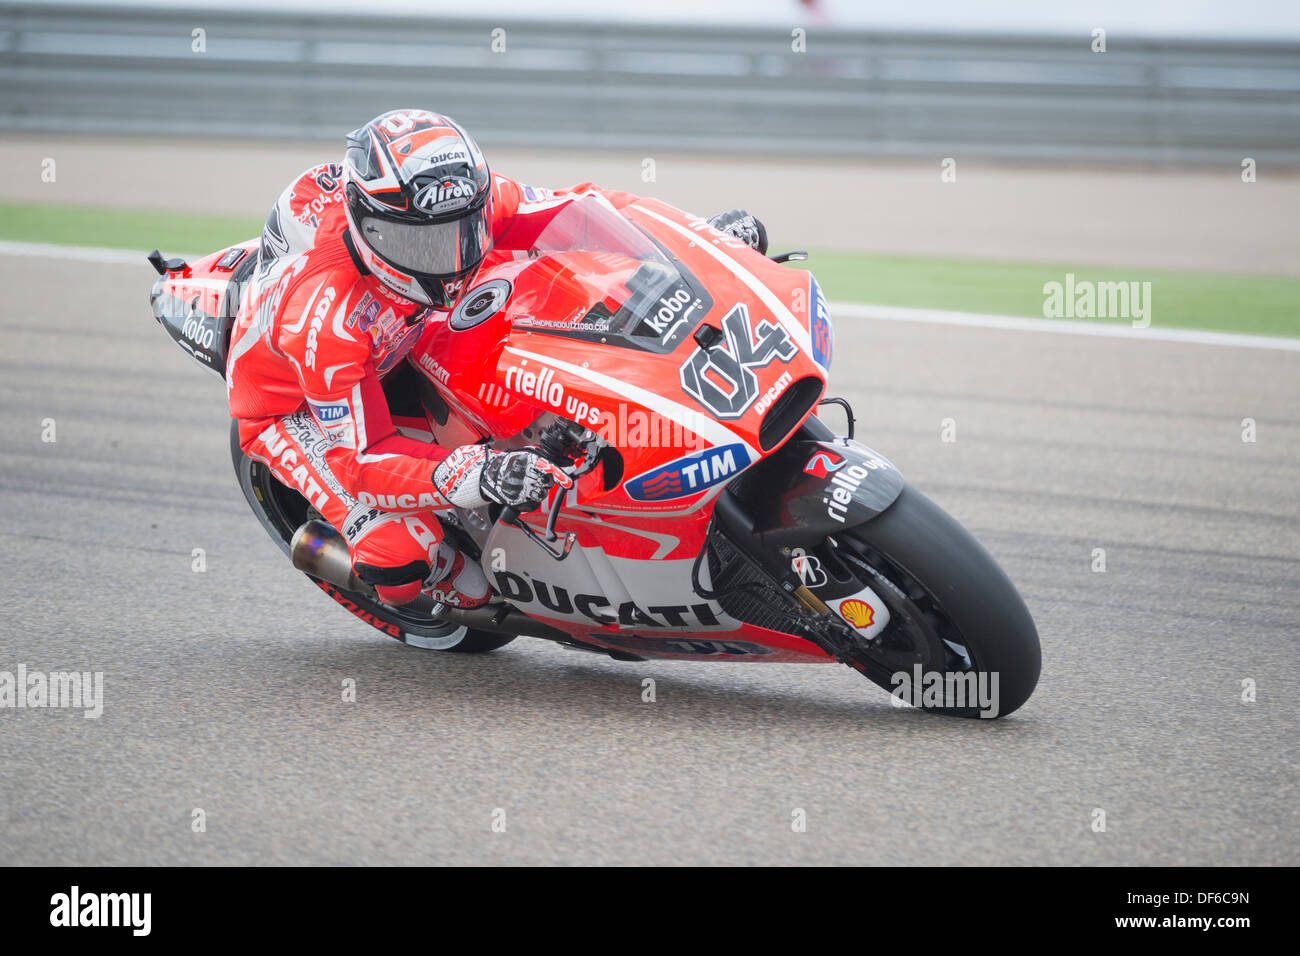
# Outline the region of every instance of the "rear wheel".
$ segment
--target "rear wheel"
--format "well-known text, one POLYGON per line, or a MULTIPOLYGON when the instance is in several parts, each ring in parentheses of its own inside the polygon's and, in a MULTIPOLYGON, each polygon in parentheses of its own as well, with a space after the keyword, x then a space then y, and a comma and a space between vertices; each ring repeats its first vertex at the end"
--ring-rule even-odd
MULTIPOLYGON (((447 622, 440 622, 431 618, 432 600, 423 595, 412 604, 401 607, 390 607, 363 593, 351 591, 306 575, 319 588, 356 617, 383 633, 413 647, 459 653, 483 653, 497 649, 515 640, 514 636, 473 629, 447 622)), ((278 481, 267 466, 243 454, 239 446, 237 421, 231 424, 231 452, 235 471, 246 500, 266 531, 288 558, 293 533, 309 518, 307 500, 278 481)))
POLYGON ((956 716, 1005 716, 1022 706, 1036 687, 1041 667, 1041 650, 1035 625, 1017 589, 987 551, 959 523, 917 490, 905 486, 898 498, 879 516, 836 537, 839 557, 866 582, 888 607, 891 620, 883 631, 850 657, 849 663, 878 685, 929 710, 956 716))

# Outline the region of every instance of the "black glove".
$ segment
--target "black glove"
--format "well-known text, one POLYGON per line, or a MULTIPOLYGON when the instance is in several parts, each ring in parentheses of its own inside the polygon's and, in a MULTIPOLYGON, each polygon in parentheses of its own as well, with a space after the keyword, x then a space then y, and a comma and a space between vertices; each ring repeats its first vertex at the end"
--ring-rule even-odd
POLYGON ((448 502, 456 507, 477 508, 490 501, 513 507, 520 512, 536 511, 554 483, 566 488, 572 487, 573 480, 559 468, 532 449, 502 452, 489 449, 482 445, 465 445, 455 449, 433 469, 432 483, 448 502))
POLYGON ((556 483, 566 488, 572 487, 572 479, 551 462, 531 449, 500 453, 491 451, 479 477, 480 493, 488 500, 512 507, 521 512, 535 511, 556 483))
POLYGON ((739 239, 761 254, 766 254, 768 246, 767 232, 760 220, 744 210, 734 209, 709 219, 709 224, 715 228, 739 239))

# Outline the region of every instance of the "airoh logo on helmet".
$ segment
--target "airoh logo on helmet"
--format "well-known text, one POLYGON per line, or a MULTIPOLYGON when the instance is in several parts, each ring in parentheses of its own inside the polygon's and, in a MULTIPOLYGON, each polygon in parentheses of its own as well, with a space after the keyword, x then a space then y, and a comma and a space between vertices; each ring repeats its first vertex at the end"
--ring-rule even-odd
POLYGON ((413 205, 423 211, 437 214, 458 211, 471 205, 478 190, 478 185, 475 181, 461 177, 448 177, 435 180, 421 187, 413 198, 413 205))

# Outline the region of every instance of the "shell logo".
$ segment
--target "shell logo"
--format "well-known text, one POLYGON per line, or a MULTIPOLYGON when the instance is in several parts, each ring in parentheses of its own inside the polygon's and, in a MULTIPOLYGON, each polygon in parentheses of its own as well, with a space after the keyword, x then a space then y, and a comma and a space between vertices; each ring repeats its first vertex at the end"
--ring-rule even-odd
POLYGON ((854 627, 861 629, 870 627, 874 622, 874 610, 868 603, 859 599, 852 599, 842 603, 839 608, 840 614, 854 627))

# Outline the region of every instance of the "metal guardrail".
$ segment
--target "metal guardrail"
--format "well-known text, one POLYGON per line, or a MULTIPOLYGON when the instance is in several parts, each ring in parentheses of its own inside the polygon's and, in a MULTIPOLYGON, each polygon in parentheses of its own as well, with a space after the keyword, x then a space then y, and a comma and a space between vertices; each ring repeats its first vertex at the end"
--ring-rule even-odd
POLYGON ((444 110, 469 125, 488 144, 715 150, 787 155, 946 156, 1093 161, 1231 162, 1249 155, 1261 163, 1300 165, 1300 43, 1109 38, 1107 53, 1090 52, 1091 37, 984 36, 808 30, 805 52, 793 52, 790 33, 776 29, 274 13, 2 3, 0 7, 0 128, 205 136, 337 137, 379 112, 402 105, 444 110), (202 30, 203 50, 197 53, 194 30, 202 30))

